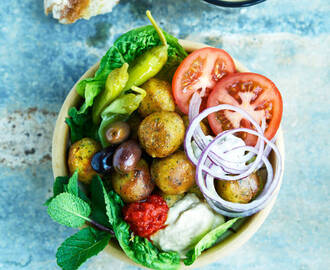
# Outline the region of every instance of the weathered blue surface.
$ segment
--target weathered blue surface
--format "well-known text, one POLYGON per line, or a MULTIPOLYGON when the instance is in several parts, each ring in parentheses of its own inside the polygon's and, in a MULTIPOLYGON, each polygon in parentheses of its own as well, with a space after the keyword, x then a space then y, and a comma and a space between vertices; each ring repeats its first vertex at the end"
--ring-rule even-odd
MULTIPOLYGON (((61 25, 49 17, 43 15, 42 0, 1 1, 0 14, 0 214, 0 269, 25 269, 40 270, 57 269, 55 258, 56 249, 63 240, 74 231, 56 224, 48 217, 42 204, 49 195, 52 182, 50 155, 51 135, 57 113, 68 91, 85 70, 99 59, 118 35, 132 28, 146 23, 145 10, 150 9, 163 28, 178 37, 204 42, 224 48, 253 71, 267 75, 277 84, 283 95, 285 107, 283 122, 286 145, 286 166, 283 185, 276 204, 268 219, 255 236, 235 254, 204 268, 208 270, 223 269, 328 269, 330 264, 329 210, 330 168, 329 164, 330 88, 330 18, 330 2, 325 0, 271 0, 254 7, 239 9, 216 8, 196 0, 170 0, 166 1, 124 0, 109 14, 93 18, 89 21, 80 21, 72 25, 61 25)), ((112 259, 109 255, 103 253, 86 264, 85 269, 136 269, 112 259)))

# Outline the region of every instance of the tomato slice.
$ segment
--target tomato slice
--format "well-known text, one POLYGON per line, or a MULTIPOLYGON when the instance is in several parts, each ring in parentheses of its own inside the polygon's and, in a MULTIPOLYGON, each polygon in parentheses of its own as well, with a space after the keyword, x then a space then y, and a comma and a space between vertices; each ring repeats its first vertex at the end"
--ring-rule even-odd
POLYGON ((228 74, 235 72, 235 68, 234 61, 228 53, 221 49, 208 47, 197 50, 188 55, 180 65, 176 71, 172 81, 173 95, 176 103, 178 107, 183 113, 188 114, 189 110, 189 103, 192 96, 196 91, 200 91, 202 97, 206 97, 218 81, 228 74))
MULTIPOLYGON (((265 138, 272 139, 278 130, 282 116, 283 106, 281 94, 273 82, 267 78, 259 74, 251 73, 236 73, 227 76, 218 83, 208 97, 207 107, 212 107, 221 104, 228 104, 242 108, 246 111, 261 125, 262 119, 265 118, 266 122, 265 138)), ((236 112, 228 110, 225 110, 208 115, 208 120, 211 128, 216 135, 224 130, 242 127, 253 128, 253 125, 240 114, 236 112)), ((257 136, 244 133, 239 135, 245 140, 246 145, 254 146, 257 141, 257 136)))

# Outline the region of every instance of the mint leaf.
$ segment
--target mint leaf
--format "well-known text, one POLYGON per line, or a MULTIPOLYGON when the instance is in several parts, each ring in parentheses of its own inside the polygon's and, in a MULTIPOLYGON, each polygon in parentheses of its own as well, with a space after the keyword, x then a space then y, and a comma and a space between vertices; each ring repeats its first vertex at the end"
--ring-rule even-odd
POLYGON ((89 199, 86 195, 81 189, 79 186, 78 175, 78 170, 76 170, 69 180, 69 181, 66 188, 66 192, 70 193, 82 199, 89 204, 90 204, 90 200, 89 199))
POLYGON ((91 208, 86 202, 79 198, 69 193, 61 193, 52 200, 49 204, 47 211, 51 218, 55 221, 63 225, 70 227, 79 227, 83 225, 85 221, 91 220, 87 217, 91 214, 91 208))
POLYGON ((69 178, 68 176, 59 176, 58 178, 57 176, 53 185, 53 197, 55 197, 61 193, 66 192, 66 185, 68 184, 69 178))
POLYGON ((47 199, 45 203, 43 204, 46 206, 48 206, 52 200, 54 198, 61 193, 66 192, 67 190, 67 184, 69 180, 69 177, 67 176, 58 176, 60 177, 56 177, 56 178, 53 185, 53 195, 51 198, 47 199))
POLYGON ((64 241, 58 249, 56 255, 57 260, 57 264, 64 270, 73 270, 78 269, 79 266, 91 257, 96 255, 105 248, 111 238, 110 234, 96 230, 92 227, 88 227, 81 230, 64 241))
POLYGON ((231 219, 224 223, 220 225, 205 235, 195 246, 195 247, 190 250, 186 255, 187 258, 184 260, 184 264, 187 265, 191 265, 196 259, 204 250, 209 248, 215 244, 221 235, 225 233, 239 218, 233 218, 235 219, 231 219))
POLYGON ((106 213, 106 207, 103 190, 103 183, 101 179, 97 174, 96 176, 94 176, 90 185, 91 191, 91 200, 92 202, 91 207, 92 211, 91 216, 90 218, 95 221, 107 227, 110 227, 109 221, 107 216, 106 213))
POLYGON ((121 210, 124 205, 122 200, 121 200, 120 196, 113 191, 110 191, 108 195, 103 185, 103 190, 106 207, 106 213, 108 217, 111 226, 113 227, 114 231, 117 224, 120 223, 121 219, 121 210))
POLYGON ((79 193, 78 178, 78 170, 76 170, 73 174, 69 180, 68 184, 67 185, 67 192, 72 194, 78 197, 79 197, 79 193))

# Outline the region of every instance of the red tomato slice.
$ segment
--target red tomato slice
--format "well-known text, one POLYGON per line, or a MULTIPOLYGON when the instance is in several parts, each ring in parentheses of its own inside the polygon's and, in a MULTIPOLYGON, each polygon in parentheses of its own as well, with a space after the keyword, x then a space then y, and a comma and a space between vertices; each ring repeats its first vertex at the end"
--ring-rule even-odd
POLYGON ((199 91, 203 97, 207 97, 209 93, 220 79, 229 73, 235 72, 235 68, 234 61, 228 53, 221 49, 209 47, 204 47, 206 48, 199 49, 193 52, 185 58, 176 71, 172 81, 173 95, 176 103, 178 107, 183 113, 188 114, 190 100, 194 92, 199 91))
MULTIPOLYGON (((246 111, 261 125, 262 120, 265 116, 266 122, 266 126, 265 135, 268 139, 272 139, 276 133, 279 127, 282 115, 283 107, 282 98, 280 93, 274 83, 267 78, 259 74, 251 73, 236 73, 227 76, 216 85, 208 98, 207 107, 211 107, 221 104, 228 104, 242 108, 246 111)), ((208 120, 211 128, 216 135, 224 130, 242 127, 253 128, 253 125, 240 114, 236 112, 228 110, 225 110, 208 115, 208 120)), ((245 141, 246 145, 254 146, 257 141, 257 136, 245 133, 243 134, 239 134, 245 141)))

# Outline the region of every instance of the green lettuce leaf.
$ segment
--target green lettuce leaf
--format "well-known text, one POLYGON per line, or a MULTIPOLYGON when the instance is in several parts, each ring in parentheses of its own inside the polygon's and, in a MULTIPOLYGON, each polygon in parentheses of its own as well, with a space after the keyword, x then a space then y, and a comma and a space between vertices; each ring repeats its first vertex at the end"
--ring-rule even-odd
MULTIPOLYGON (((80 81, 76 88, 79 95, 84 96, 88 100, 82 112, 92 105, 94 99, 104 88, 106 79, 108 75, 113 69, 121 67, 125 62, 129 64, 148 50, 161 44, 161 42, 157 33, 153 26, 149 25, 134 29, 124 34, 117 39, 101 60, 100 65, 93 78, 90 78, 80 81)), ((173 71, 182 61, 187 55, 186 53, 176 38, 164 32, 168 45, 168 60, 164 68, 164 73, 167 74, 171 70, 173 71)))
POLYGON ((75 234, 65 240, 58 249, 56 255, 57 260, 57 264, 64 270, 74 270, 78 269, 81 264, 91 257, 96 255, 105 248, 111 238, 110 234, 96 230, 91 227, 87 227, 79 231, 75 234))
POLYGON ((71 107, 69 110, 68 114, 69 116, 65 121, 68 125, 70 129, 71 143, 73 143, 85 137, 88 137, 93 139, 99 141, 98 132, 97 133, 98 127, 93 123, 90 109, 85 111, 84 113, 79 113, 79 112, 75 107, 71 107))
POLYGON ((195 245, 195 247, 190 250, 186 255, 187 258, 184 260, 184 264, 187 265, 191 265, 202 252, 203 251, 209 248, 215 244, 218 240, 221 235, 225 233, 239 218, 234 218, 220 225, 219 226, 208 233, 195 245))

